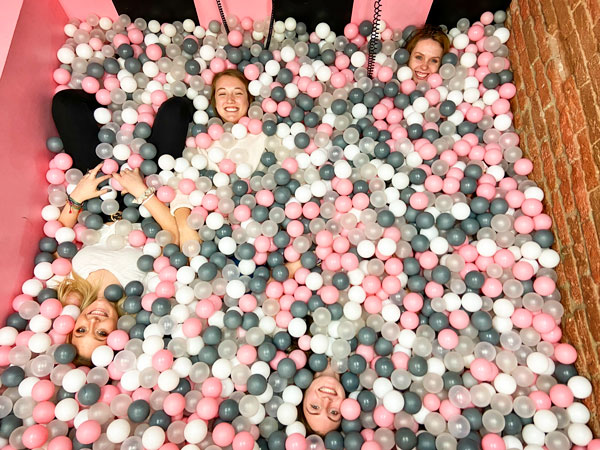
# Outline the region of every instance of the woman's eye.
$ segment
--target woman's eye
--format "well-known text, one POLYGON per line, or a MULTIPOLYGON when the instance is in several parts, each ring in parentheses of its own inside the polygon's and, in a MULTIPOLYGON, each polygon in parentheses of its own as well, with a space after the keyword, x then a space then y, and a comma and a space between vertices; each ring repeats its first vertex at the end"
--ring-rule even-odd
POLYGON ((337 416, 339 413, 339 411, 335 410, 331 410, 330 413, 331 414, 334 416, 337 416))
POLYGON ((102 337, 107 337, 108 335, 109 334, 105 331, 104 330, 100 330, 99 332, 98 330, 98 335, 102 337))
POLYGON ((312 404, 310 405, 312 409, 317 410, 319 409, 319 406, 314 404, 312 404))
POLYGON ((83 327, 81 327, 76 330, 79 333, 83 333, 87 330, 83 327))

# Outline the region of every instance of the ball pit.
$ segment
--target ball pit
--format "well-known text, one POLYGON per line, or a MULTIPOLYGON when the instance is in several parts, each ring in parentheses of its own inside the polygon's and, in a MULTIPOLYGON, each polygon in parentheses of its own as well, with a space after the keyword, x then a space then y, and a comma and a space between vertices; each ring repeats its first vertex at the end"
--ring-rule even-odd
POLYGON ((474 25, 463 19, 448 32, 453 44, 438 73, 415 84, 402 45, 410 32, 380 28, 382 40, 371 81, 366 75, 366 51, 372 23, 349 24, 339 37, 324 23, 311 32, 291 18, 275 24, 270 50, 262 48, 268 22, 230 17, 228 36, 216 21, 204 28, 191 22, 165 24, 122 16, 116 21, 94 16, 65 25, 66 44, 56 52, 60 65, 53 74, 59 90, 70 88, 93 93, 102 106, 94 114, 103 137, 96 151, 107 175, 125 167, 139 167, 161 201, 170 202, 177 191, 187 194, 193 207, 187 223, 199 233, 203 243, 185 242, 177 249, 168 232, 160 231, 143 207, 126 217, 143 219, 141 231, 122 219, 110 244, 115 251, 129 244, 144 250, 137 267, 148 273, 145 286, 124 285, 128 313, 92 356, 93 367, 74 367, 75 348, 66 342, 80 309, 58 303, 52 281, 68 274, 78 245, 95 243, 100 212, 111 215, 118 207, 111 192, 86 210, 72 231, 56 221, 67 195, 82 176, 64 152, 59 138, 51 137, 46 145, 54 155, 47 173, 49 200, 41 215, 47 221, 33 275, 12 303, 15 312, 0 331, 0 441, 5 448, 92 449, 290 449, 529 449, 600 448, 587 426, 591 414, 580 401, 591 394, 591 382, 576 374, 574 348, 560 341, 562 308, 554 270, 560 258, 552 248, 551 220, 542 210, 543 193, 528 176, 533 164, 522 157, 508 102, 515 94, 505 43, 509 37, 504 12, 485 13, 474 25), (322 436, 308 433, 299 416, 304 391, 329 361, 346 391, 339 429, 322 436), (171 96, 186 96, 195 102, 194 122, 181 157, 152 160, 156 150, 145 144, 158 107, 171 96), (233 126, 218 120, 208 100, 213 74, 236 66, 250 81, 249 90, 256 98, 246 117, 233 126), (222 152, 249 134, 266 134, 263 171, 253 173, 244 162, 225 159, 222 152), (215 143, 207 158, 195 151, 215 143), (301 264, 290 277, 289 263, 301 264), (219 171, 206 171, 210 161, 219 171))

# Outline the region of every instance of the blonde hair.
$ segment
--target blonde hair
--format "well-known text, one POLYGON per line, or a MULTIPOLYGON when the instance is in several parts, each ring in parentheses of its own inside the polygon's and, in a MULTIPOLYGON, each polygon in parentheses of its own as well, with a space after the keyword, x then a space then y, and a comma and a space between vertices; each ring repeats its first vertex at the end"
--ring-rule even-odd
POLYGON ((58 299, 64 307, 65 305, 65 298, 72 293, 78 293, 81 297, 81 301, 80 310, 82 311, 97 299, 98 295, 99 286, 92 285, 91 283, 74 272, 72 272, 72 278, 66 278, 58 285, 57 290, 58 299))

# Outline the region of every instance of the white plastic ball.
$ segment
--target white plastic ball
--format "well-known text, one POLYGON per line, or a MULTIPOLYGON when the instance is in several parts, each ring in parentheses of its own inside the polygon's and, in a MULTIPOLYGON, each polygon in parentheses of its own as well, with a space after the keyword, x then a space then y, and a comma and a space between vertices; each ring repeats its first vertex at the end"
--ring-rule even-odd
POLYGON ((110 422, 106 430, 106 434, 109 441, 115 444, 121 443, 126 440, 130 433, 130 426, 128 420, 124 419, 117 419, 110 422))
POLYGON ((187 442, 191 444, 198 444, 206 438, 208 431, 206 423, 202 420, 199 419, 190 421, 185 427, 184 432, 184 437, 187 442))
POLYGON ((279 407, 277 410, 277 419, 281 424, 285 425, 289 425, 295 422, 297 418, 298 413, 295 405, 290 403, 284 402, 279 407))
POLYGON ((62 386, 64 390, 70 393, 75 393, 79 391, 86 383, 86 374, 81 370, 77 369, 73 369, 68 372, 65 375, 62 382, 62 386))
POLYGON ((157 450, 163 445, 165 441, 166 435, 165 431, 159 426, 151 426, 144 431, 142 437, 142 443, 145 449, 152 450, 157 450))

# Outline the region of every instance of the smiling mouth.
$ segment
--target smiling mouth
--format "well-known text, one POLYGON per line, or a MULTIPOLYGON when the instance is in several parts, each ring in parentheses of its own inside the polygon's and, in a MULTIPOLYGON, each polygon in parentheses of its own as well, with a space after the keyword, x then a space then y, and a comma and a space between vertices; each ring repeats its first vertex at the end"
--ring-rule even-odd
POLYGON ((415 74, 417 78, 422 78, 422 79, 427 77, 429 74, 430 73, 420 72, 416 71, 415 74))
POLYGON ((88 316, 104 317, 108 317, 108 313, 103 310, 97 309, 92 311, 91 311, 86 314, 88 316))
POLYGON ((330 395, 337 395, 337 391, 329 387, 322 387, 318 389, 319 392, 330 395))
POLYGON ((226 107, 224 108, 226 112, 238 112, 239 108, 235 107, 226 107))

